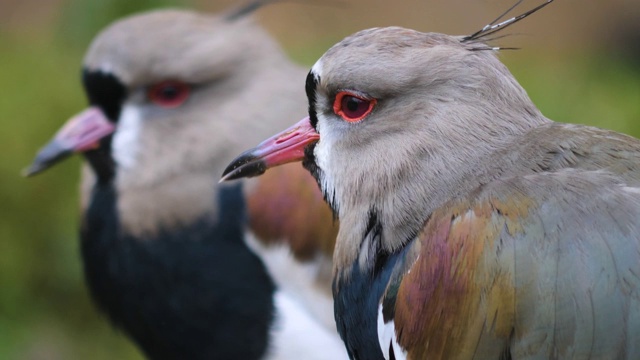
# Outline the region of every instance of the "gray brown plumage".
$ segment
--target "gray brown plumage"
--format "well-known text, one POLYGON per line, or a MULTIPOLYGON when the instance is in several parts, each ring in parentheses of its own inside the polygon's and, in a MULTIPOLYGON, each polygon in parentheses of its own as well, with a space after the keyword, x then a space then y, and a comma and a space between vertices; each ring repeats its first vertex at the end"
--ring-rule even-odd
POLYGON ((496 55, 496 51, 477 36, 459 37, 393 27, 364 30, 348 37, 328 50, 309 72, 306 88, 310 107, 309 117, 242 155, 227 168, 224 177, 251 176, 275 164, 301 159, 316 179, 341 223, 334 256, 334 301, 338 328, 352 359, 511 359, 586 358, 631 359, 640 358, 640 140, 614 132, 585 126, 556 123, 544 117, 496 55))

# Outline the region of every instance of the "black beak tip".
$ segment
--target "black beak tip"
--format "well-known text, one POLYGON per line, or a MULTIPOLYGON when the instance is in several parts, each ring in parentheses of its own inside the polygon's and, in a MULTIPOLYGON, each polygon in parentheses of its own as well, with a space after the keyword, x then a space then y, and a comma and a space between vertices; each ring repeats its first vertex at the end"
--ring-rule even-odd
POLYGON ((72 150, 64 147, 55 141, 52 141, 39 151, 31 165, 20 173, 25 177, 31 177, 47 169, 53 165, 70 156, 73 152, 72 150))
POLYGON ((20 172, 23 177, 31 177, 38 174, 46 169, 46 166, 41 166, 41 165, 37 163, 33 163, 28 167, 24 169, 20 172))
POLYGON ((223 172, 220 182, 224 182, 247 177, 254 177, 262 174, 266 171, 267 167, 266 163, 262 160, 249 152, 246 152, 231 162, 223 172))

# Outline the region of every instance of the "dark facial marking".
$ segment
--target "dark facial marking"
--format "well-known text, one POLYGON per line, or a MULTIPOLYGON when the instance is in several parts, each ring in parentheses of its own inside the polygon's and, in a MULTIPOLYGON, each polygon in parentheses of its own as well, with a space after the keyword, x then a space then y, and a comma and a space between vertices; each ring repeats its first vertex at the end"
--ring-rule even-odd
MULTIPOLYGON (((117 123, 119 117, 122 109, 122 105, 127 94, 126 88, 118 78, 111 74, 100 71, 91 71, 84 69, 82 73, 82 80, 90 105, 98 107, 103 111, 108 119, 113 123, 117 123)), ((112 135, 102 138, 98 149, 85 152, 85 156, 98 177, 98 182, 103 183, 109 183, 115 176, 115 167, 113 159, 111 155, 111 147, 112 135)))
POLYGON ((99 71, 91 71, 84 69, 82 73, 82 80, 90 105, 99 107, 103 111, 109 120, 115 123, 118 119, 121 111, 123 102, 127 94, 126 88, 119 79, 112 74, 99 71))
POLYGON ((319 76, 317 77, 311 70, 307 76, 306 80, 305 89, 307 95, 309 106, 308 111, 311 125, 317 132, 317 123, 318 121, 316 107, 316 98, 317 86, 320 80, 319 76))

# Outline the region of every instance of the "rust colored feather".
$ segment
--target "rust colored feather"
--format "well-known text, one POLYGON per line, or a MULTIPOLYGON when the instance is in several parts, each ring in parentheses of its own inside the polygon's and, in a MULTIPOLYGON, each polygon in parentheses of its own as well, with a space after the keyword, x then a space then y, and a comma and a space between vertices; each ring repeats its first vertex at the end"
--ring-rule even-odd
POLYGON ((338 226, 328 206, 324 201, 316 182, 299 164, 291 164, 272 169, 259 178, 257 183, 248 197, 249 225, 259 240, 268 245, 273 245, 284 242, 288 243, 297 260, 309 260, 319 253, 332 257, 338 226))
POLYGON ((420 255, 402 281, 397 298, 395 322, 400 345, 407 350, 411 358, 471 358, 479 353, 478 344, 493 343, 497 349, 507 346, 513 330, 515 293, 513 274, 507 271, 493 271, 502 246, 499 241, 502 232, 515 233, 519 231, 518 221, 527 215, 531 201, 523 197, 506 201, 494 199, 477 203, 470 207, 458 206, 441 209, 432 216, 419 237, 420 255))

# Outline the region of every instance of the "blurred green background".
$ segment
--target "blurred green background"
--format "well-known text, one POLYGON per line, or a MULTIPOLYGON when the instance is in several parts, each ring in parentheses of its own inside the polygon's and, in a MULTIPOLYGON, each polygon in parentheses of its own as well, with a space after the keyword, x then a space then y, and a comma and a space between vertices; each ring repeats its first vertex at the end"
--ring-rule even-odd
MULTIPOLYGON (((139 352, 94 309, 84 288, 77 236, 79 199, 77 194, 79 159, 75 158, 34 179, 23 179, 19 174, 37 151, 66 119, 83 108, 86 102, 78 80, 83 52, 98 31, 114 19, 133 12, 170 5, 189 7, 205 11, 216 11, 236 2, 229 1, 147 0, 142 1, 114 0, 0 0, 0 146, 2 157, 0 166, 0 359, 140 359, 139 352)), ((560 0, 507 32, 515 36, 500 40, 499 44, 521 47, 520 51, 504 51, 501 56, 544 113, 553 120, 590 124, 640 136, 640 2, 621 0, 606 2, 567 0, 560 0)), ((423 30, 465 34, 480 28, 512 3, 506 0, 406 1, 332 1, 328 5, 316 0, 310 4, 288 3, 272 5, 259 11, 257 17, 284 46, 294 59, 308 66, 333 43, 354 31, 371 26, 399 25, 423 30)), ((534 1, 525 1, 523 8, 533 7, 534 1)))

